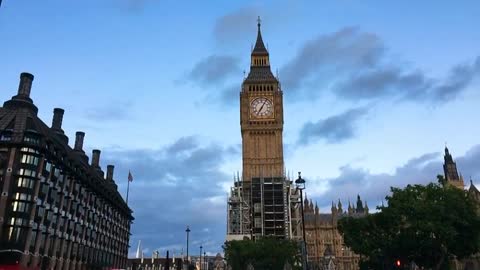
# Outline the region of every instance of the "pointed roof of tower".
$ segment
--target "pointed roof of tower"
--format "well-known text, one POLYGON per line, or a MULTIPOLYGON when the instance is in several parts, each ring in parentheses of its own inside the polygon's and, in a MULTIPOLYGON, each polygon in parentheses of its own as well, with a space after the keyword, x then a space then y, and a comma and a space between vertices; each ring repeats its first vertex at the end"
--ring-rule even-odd
POLYGON ((362 212, 364 211, 364 207, 361 199, 359 193, 357 196, 356 211, 358 212, 362 212))
POLYGON ((333 200, 332 203, 331 210, 332 214, 336 214, 337 213, 337 209, 335 204, 333 200))
POLYGON ((251 62, 250 71, 244 81, 244 82, 249 83, 278 83, 278 81, 271 71, 270 67, 269 54, 267 50, 263 41, 260 28, 261 24, 260 18, 258 18, 257 27, 258 27, 257 38, 255 45, 251 53, 251 62))
POLYGON ((474 184, 472 179, 470 177, 470 185, 469 192, 477 194, 480 194, 480 192, 476 187, 474 184))
POLYGON ((451 154, 450 154, 448 149, 446 145, 445 147, 445 151, 444 160, 447 164, 447 162, 449 163, 453 163, 453 159, 451 154))
POLYGON ((261 33, 261 21, 260 16, 258 16, 257 23, 258 30, 257 35, 257 39, 254 48, 252 52, 252 55, 268 55, 268 52, 264 44, 261 33))

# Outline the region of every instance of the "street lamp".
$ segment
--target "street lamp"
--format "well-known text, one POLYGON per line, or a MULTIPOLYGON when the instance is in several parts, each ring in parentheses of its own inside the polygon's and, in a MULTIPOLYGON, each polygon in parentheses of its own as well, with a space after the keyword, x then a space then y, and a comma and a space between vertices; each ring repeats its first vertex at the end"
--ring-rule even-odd
POLYGON ((191 230, 190 230, 188 225, 186 230, 187 236, 187 241, 186 256, 187 268, 188 270, 189 262, 189 234, 191 230))
POLYGON ((200 270, 202 270, 202 248, 204 247, 200 246, 200 251, 199 264, 200 270))
POLYGON ((301 202, 301 206, 302 224, 303 240, 304 246, 303 244, 305 258, 304 269, 308 269, 307 254, 306 238, 305 233, 305 227, 304 210, 303 195, 303 191, 305 188, 305 181, 301 176, 301 172, 298 172, 298 178, 299 179, 295 180, 296 187, 299 191, 300 189, 301 202))
POLYGON ((208 270, 208 267, 206 257, 206 253, 204 250, 204 270, 208 270))

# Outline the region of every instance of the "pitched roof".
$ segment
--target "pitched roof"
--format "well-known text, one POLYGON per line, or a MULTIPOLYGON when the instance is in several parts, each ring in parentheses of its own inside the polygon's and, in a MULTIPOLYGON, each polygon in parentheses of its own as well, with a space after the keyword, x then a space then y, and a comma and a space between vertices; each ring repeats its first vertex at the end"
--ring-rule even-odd
POLYGON ((250 71, 246 79, 245 78, 245 82, 252 83, 277 83, 278 81, 272 73, 269 66, 263 67, 262 67, 255 66, 251 67, 250 71))

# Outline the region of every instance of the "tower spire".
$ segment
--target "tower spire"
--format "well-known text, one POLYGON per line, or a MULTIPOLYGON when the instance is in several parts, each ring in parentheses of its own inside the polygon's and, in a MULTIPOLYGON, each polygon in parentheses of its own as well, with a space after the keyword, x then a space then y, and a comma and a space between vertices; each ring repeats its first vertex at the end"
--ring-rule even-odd
MULTIPOLYGON (((271 71, 270 66, 269 53, 263 41, 261 30, 261 20, 259 15, 257 22, 257 38, 254 46, 251 52, 251 60, 250 71, 248 75, 244 81, 245 84, 252 83, 271 83, 278 84, 278 81, 271 71)), ((268 86, 270 90, 277 89, 275 87, 268 86)))
POLYGON ((444 164, 443 163, 444 175, 445 179, 448 184, 452 184, 457 187, 461 189, 465 188, 464 187, 464 183, 463 178, 461 174, 459 175, 456 165, 455 161, 454 161, 452 156, 447 147, 445 147, 444 164))
POLYGON ((258 16, 257 23, 258 30, 257 33, 257 39, 252 52, 252 56, 268 56, 268 52, 264 44, 261 33, 261 21, 260 16, 258 16))

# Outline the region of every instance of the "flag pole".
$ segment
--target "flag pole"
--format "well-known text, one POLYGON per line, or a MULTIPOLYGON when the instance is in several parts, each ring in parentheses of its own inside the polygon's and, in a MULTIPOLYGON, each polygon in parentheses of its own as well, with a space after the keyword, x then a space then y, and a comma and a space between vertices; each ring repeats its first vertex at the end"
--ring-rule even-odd
POLYGON ((128 204, 129 188, 130 181, 131 182, 133 181, 133 177, 130 170, 129 171, 127 179, 128 178, 127 182, 128 180, 127 187, 126 202, 127 206, 128 204))
POLYGON ((126 201, 127 206, 128 204, 128 200, 129 190, 129 186, 130 180, 126 181, 128 182, 127 184, 127 188, 126 201))

